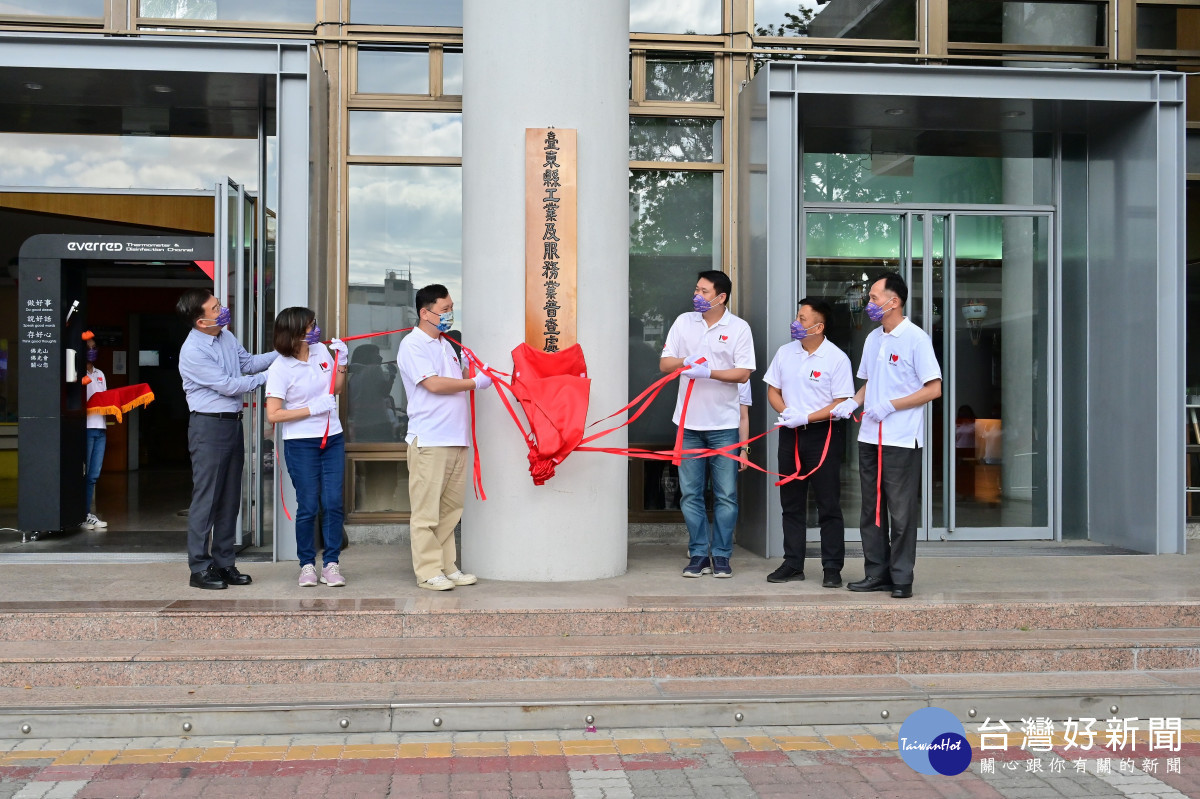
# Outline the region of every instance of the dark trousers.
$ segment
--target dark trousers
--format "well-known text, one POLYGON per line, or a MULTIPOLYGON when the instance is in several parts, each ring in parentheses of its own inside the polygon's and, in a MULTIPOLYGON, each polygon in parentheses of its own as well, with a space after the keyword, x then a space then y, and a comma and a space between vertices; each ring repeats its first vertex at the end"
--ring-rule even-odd
POLYGON ((213 567, 221 568, 233 565, 235 560, 235 546, 244 460, 244 447, 242 421, 237 419, 224 419, 190 414, 188 439, 193 475, 193 490, 188 519, 188 553, 190 570, 194 573, 213 567))
POLYGON ((859 452, 862 505, 860 528, 867 578, 883 578, 897 585, 912 585, 915 564, 917 532, 921 509, 921 448, 883 446, 882 490, 879 502, 880 525, 875 525, 878 458, 877 445, 859 441, 859 452))
MULTIPOLYGON (((840 504, 840 471, 844 449, 845 421, 834 422, 827 455, 818 470, 805 480, 793 480, 780 486, 780 498, 782 509, 784 560, 787 565, 802 571, 804 567, 806 539, 806 509, 810 486, 817 507, 821 538, 821 560, 824 571, 842 571, 845 553, 843 516, 840 504)), ((796 471, 795 457, 798 446, 802 474, 808 473, 820 462, 829 430, 825 422, 794 429, 781 426, 778 447, 778 472, 788 475, 796 471)))

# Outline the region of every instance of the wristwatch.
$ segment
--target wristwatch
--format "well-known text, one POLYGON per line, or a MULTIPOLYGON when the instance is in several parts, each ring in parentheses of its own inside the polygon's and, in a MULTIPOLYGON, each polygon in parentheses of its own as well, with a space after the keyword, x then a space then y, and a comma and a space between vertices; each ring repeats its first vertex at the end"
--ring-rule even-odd
POLYGON ((748 455, 750 451, 750 446, 748 445, 744 445, 740 450, 748 455))

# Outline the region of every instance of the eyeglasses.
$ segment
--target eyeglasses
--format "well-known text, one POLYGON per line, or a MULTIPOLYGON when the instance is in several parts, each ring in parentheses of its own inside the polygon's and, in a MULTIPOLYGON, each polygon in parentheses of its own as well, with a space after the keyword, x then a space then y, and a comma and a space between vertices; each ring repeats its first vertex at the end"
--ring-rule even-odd
POLYGON ((307 326, 306 330, 312 330, 316 328, 319 321, 314 317, 311 323, 307 326))

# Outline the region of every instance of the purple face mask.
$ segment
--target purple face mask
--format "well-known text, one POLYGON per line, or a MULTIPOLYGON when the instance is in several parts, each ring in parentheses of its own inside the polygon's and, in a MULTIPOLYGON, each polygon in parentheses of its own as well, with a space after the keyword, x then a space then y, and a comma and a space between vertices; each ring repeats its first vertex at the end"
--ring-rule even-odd
MULTIPOLYGON (((809 335, 808 329, 803 326, 797 319, 791 323, 790 330, 792 339, 797 341, 802 340, 809 335)), ((812 327, 816 327, 815 323, 812 327)))
POLYGON ((232 319, 230 310, 228 307, 220 306, 218 313, 215 319, 206 319, 201 321, 213 321, 217 327, 225 327, 229 325, 232 319))
POLYGON ((695 312, 705 313, 713 308, 713 304, 708 301, 701 295, 695 294, 693 297, 693 304, 695 312))
POLYGON ((865 307, 865 311, 868 317, 871 321, 878 322, 882 320, 885 312, 883 307, 873 302, 869 302, 865 307))
POLYGON ((95 363, 98 359, 98 348, 90 348, 86 350, 85 358, 88 362, 95 363))
POLYGON ((314 325, 313 329, 306 332, 305 338, 305 342, 310 345, 317 344, 320 340, 321 329, 318 326, 314 325))

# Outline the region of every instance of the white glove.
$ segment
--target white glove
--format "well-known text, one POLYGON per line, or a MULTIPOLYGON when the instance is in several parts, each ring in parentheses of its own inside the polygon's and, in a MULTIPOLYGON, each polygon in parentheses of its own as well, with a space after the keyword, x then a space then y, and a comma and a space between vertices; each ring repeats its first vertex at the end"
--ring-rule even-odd
POLYGON ((337 338, 333 338, 327 348, 337 356, 336 359, 338 364, 346 364, 348 361, 348 347, 343 341, 337 338))
POLYGON ((309 416, 314 416, 328 413, 336 409, 336 401, 334 395, 330 394, 322 394, 310 403, 308 407, 309 416))
POLYGON ((807 416, 792 408, 785 408, 780 414, 776 425, 791 428, 795 428, 807 424, 807 416))
POLYGON ((685 365, 690 367, 681 375, 692 379, 707 379, 711 377, 711 367, 706 363, 689 363, 685 359, 685 365))
MULTIPOLYGON (((486 371, 482 371, 473 378, 476 390, 483 390, 493 386, 493 381, 491 377, 487 375, 486 371)), ((485 370, 490 367, 485 363, 482 368, 485 370)))
POLYGON ((882 422, 886 417, 895 412, 896 409, 890 400, 884 399, 872 403, 864 408, 864 415, 869 417, 878 422, 882 422))
POLYGON ((859 406, 857 402, 852 398, 847 398, 840 403, 831 410, 831 417, 839 419, 848 419, 859 406))

